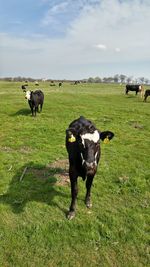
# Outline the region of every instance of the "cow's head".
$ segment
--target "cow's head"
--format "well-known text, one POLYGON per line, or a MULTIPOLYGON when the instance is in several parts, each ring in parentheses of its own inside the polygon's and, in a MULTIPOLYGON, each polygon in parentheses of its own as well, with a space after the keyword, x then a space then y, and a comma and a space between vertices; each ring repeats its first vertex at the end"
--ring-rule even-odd
POLYGON ((28 100, 32 99, 31 98, 31 91, 28 90, 25 95, 25 98, 28 100))
POLYGON ((87 174, 95 174, 99 160, 100 156, 100 139, 106 143, 107 143, 114 137, 114 133, 113 133, 110 131, 105 131, 101 132, 96 129, 95 130, 93 133, 89 132, 82 134, 80 134, 79 143, 80 150, 82 161, 82 165, 85 167, 87 174))
POLYGON ((82 165, 83 165, 85 169, 87 174, 92 175, 94 175, 97 169, 97 165, 99 161, 100 153, 100 136, 98 130, 96 130, 92 133, 88 133, 88 132, 84 134, 80 134, 79 143, 81 157, 82 161, 82 165))
MULTIPOLYGON (((98 130, 95 129, 92 133, 88 132, 84 133, 78 132, 78 134, 74 128, 70 128, 66 130, 67 141, 70 145, 71 144, 70 148, 75 146, 77 153, 80 154, 82 165, 86 171, 86 173, 90 175, 94 175, 97 169, 97 165, 99 160, 100 154, 100 136, 98 130)), ((72 151, 73 153, 75 152, 73 151, 72 151)))

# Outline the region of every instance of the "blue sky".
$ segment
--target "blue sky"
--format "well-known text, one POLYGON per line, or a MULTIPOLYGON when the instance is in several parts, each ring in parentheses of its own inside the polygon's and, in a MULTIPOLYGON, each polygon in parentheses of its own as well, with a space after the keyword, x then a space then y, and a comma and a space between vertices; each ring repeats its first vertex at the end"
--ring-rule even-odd
POLYGON ((150 24, 150 0, 54 0, 0 0, 0 76, 27 76, 37 78, 68 79, 79 79, 100 76, 98 77, 111 76, 118 74, 123 74, 137 78, 143 76, 150 79, 150 36, 149 32, 150 24))

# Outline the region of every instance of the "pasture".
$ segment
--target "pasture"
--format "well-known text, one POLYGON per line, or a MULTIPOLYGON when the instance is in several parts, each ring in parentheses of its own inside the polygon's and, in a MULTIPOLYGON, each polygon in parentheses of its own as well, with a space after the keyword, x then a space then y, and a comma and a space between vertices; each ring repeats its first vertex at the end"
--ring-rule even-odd
MULTIPOLYGON (((9 82, 0 82, 0 206, 0 266, 5 267, 36 267, 54 267, 58 266, 65 267, 143 267, 149 266, 150 258, 150 242, 149 238, 150 212, 149 206, 150 196, 149 186, 150 172, 150 99, 145 103, 134 93, 125 94, 125 86, 113 84, 86 84, 72 85, 65 83, 60 87, 58 85, 51 87, 49 83, 41 83, 38 88, 43 90, 45 97, 42 113, 38 113, 36 118, 32 117, 30 109, 21 89, 21 83, 9 82), (68 166, 67 153, 65 147, 65 131, 71 121, 79 117, 81 114, 94 122, 97 128, 104 130, 112 130, 116 135, 108 145, 101 142, 101 149, 102 153, 98 171, 95 177, 91 195, 93 204, 92 210, 87 209, 84 204, 85 188, 85 183, 79 178, 79 191, 77 203, 77 213, 75 218, 69 222, 66 218, 70 203, 70 186, 68 178, 68 166), (26 167, 26 172, 22 178, 21 175, 26 167)), ((29 83, 28 89, 35 89, 34 83, 29 83)))

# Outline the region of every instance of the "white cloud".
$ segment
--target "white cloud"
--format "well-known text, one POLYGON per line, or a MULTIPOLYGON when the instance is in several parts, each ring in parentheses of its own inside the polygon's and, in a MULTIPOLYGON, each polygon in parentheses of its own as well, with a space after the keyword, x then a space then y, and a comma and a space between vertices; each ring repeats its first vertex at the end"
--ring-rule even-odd
POLYGON ((120 52, 122 50, 119 48, 115 48, 115 49, 116 52, 120 52))
POLYGON ((49 7, 45 14, 44 18, 42 19, 41 23, 46 26, 51 25, 51 27, 55 27, 55 23, 57 27, 60 23, 62 28, 63 28, 63 23, 67 21, 69 22, 72 21, 79 16, 79 15, 83 10, 87 12, 92 10, 92 8, 96 7, 100 1, 101 0, 78 0, 74 1, 74 0, 55 1, 47 0, 48 3, 49 1, 49 7))
POLYGON ((53 22, 57 22, 56 18, 55 17, 56 15, 60 13, 65 12, 68 5, 68 2, 66 1, 64 2, 63 2, 59 4, 57 4, 48 9, 48 10, 45 15, 45 16, 42 20, 42 24, 45 25, 49 25, 53 22))
POLYGON ((62 12, 66 11, 66 7, 68 6, 68 2, 66 1, 64 2, 63 2, 52 7, 50 11, 54 14, 59 13, 57 12, 62 12))
MULTIPOLYGON (((104 61, 112 60, 116 60, 116 54, 114 54, 115 51, 120 52, 119 54, 120 60, 125 60, 133 58, 134 60, 150 58, 150 52, 149 54, 148 44, 150 41, 150 36, 148 35, 150 22, 150 18, 149 14, 150 10, 150 5, 148 2, 137 0, 122 2, 121 4, 119 0, 106 0, 100 2, 99 7, 93 8, 89 11, 83 10, 80 16, 74 23, 71 28, 69 33, 72 40, 77 41, 80 46, 92 45, 93 43, 104 44, 107 49, 108 53, 108 57, 106 59, 106 52, 101 60, 104 61), (140 42, 145 48, 144 52, 139 46, 140 42)), ((98 48, 102 48, 101 46, 98 48)))
POLYGON ((96 48, 102 50, 106 50, 107 49, 106 45, 102 44, 98 44, 93 46, 96 48))

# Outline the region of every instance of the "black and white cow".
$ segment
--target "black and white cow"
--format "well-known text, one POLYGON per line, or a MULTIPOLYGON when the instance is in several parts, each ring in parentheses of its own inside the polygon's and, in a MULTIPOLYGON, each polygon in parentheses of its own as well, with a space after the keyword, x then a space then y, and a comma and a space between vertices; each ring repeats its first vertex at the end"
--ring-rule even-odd
POLYGON ((125 92, 127 95, 129 91, 135 91, 136 92, 136 96, 139 91, 141 93, 141 97, 143 97, 144 93, 144 89, 142 85, 138 85, 128 84, 127 83, 125 92))
POLYGON ((144 98, 144 102, 146 102, 147 97, 150 96, 150 89, 147 89, 145 92, 144 98))
POLYGON ((42 111, 42 107, 44 102, 44 95, 42 91, 40 90, 35 90, 37 91, 32 92, 34 91, 27 91, 26 94, 25 98, 28 100, 29 105, 31 109, 32 115, 33 117, 33 115, 36 116, 36 112, 39 111, 38 108, 40 105, 40 111, 42 111))
POLYGON ((72 219, 75 215, 76 200, 78 192, 77 179, 79 175, 84 180, 86 180, 86 190, 85 203, 88 208, 92 207, 90 199, 91 187, 95 175, 97 171, 97 168, 100 157, 101 152, 100 147, 100 139, 106 142, 113 138, 114 134, 112 132, 108 131, 101 132, 96 128, 92 122, 81 116, 81 117, 75 120, 71 123, 66 131, 66 148, 68 153, 69 161, 69 174, 71 185, 71 195, 72 199, 68 215, 68 219, 72 219))

